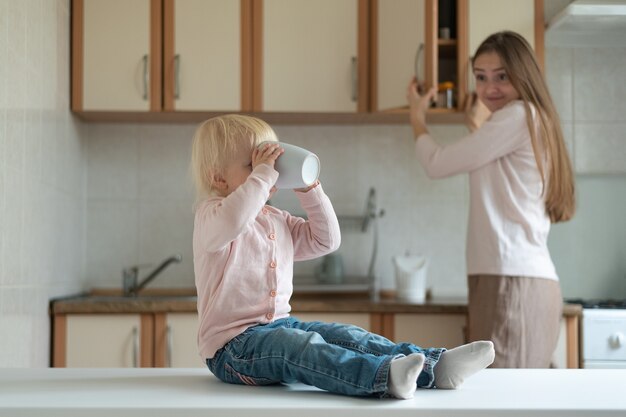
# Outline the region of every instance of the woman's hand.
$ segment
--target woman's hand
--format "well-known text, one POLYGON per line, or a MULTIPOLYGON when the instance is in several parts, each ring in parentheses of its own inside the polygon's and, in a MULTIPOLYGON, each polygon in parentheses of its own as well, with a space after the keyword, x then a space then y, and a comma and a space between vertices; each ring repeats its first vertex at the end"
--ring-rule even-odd
POLYGON ((436 92, 435 87, 432 87, 425 95, 420 95, 418 91, 418 81, 413 77, 407 89, 407 100, 409 104, 409 109, 410 121, 413 128, 414 138, 417 139, 422 133, 427 133, 426 122, 426 112, 429 107, 431 102, 433 99, 436 92))
POLYGON ((480 101, 475 93, 471 93, 466 97, 465 110, 465 122, 471 133, 472 132, 478 129, 491 115, 491 113, 487 107, 480 101))
POLYGON ((259 164, 267 164, 274 168, 276 159, 281 155, 284 151, 277 142, 273 143, 266 143, 260 147, 254 148, 252 155, 252 169, 256 168, 259 164))

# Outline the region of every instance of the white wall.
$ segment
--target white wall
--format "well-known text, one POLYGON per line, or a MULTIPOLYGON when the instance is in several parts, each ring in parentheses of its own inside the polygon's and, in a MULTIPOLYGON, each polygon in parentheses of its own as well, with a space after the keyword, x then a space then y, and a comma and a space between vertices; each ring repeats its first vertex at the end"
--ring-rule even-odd
POLYGON ((77 292, 83 285, 84 227, 86 194, 84 185, 86 157, 77 124, 69 112, 69 0, 0 0, 0 335, 0 367, 44 367, 49 365, 49 329, 48 298, 77 292))
POLYGON ((626 75, 622 70, 626 64, 626 47, 606 47, 590 44, 586 46, 564 47, 550 46, 546 48, 546 62, 548 81, 561 116, 563 128, 573 155, 574 164, 577 174, 577 214, 571 222, 557 225, 553 228, 549 243, 557 269, 561 276, 564 294, 571 297, 600 298, 626 298, 626 220, 624 213, 626 206, 626 121, 626 75))

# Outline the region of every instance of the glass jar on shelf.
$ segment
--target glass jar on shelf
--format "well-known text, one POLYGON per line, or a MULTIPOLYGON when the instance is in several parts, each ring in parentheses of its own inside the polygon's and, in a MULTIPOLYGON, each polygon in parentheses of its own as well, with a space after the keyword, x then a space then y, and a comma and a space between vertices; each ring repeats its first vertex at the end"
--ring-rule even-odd
POLYGON ((438 84, 437 108, 454 109, 454 83, 450 81, 446 81, 438 84))

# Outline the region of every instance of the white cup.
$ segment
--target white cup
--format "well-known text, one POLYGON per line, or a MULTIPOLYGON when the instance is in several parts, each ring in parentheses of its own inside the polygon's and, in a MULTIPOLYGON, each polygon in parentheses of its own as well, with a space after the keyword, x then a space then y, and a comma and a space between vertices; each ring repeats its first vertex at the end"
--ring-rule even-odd
MULTIPOLYGON (((277 189, 288 189, 305 188, 313 184, 318 179, 320 171, 320 162, 318 157, 313 153, 303 148, 283 142, 279 142, 280 147, 284 149, 284 153, 277 158, 274 168, 280 174, 275 185, 277 189)), ((276 143, 274 142, 264 142, 258 146, 261 147, 268 143, 276 143)))

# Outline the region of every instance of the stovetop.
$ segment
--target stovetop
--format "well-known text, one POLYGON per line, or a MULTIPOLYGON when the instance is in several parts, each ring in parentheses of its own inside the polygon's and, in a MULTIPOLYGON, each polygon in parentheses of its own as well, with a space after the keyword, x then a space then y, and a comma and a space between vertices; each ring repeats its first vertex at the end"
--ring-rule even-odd
POLYGON ((574 299, 565 299, 565 302, 572 304, 578 304, 587 309, 626 309, 626 300, 610 299, 583 299, 578 298, 574 299))

